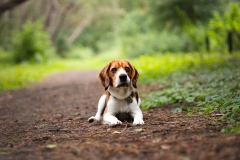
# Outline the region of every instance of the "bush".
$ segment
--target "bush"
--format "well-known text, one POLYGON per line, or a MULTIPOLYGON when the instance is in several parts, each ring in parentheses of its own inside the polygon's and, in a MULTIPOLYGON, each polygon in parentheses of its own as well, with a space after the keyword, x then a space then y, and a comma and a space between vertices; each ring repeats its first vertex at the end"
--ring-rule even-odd
MULTIPOLYGON (((172 73, 177 72, 185 72, 190 71, 193 69, 198 69, 200 70, 205 67, 210 68, 214 70, 216 68, 215 64, 221 64, 225 62, 229 59, 231 58, 230 54, 224 54, 214 53, 210 54, 206 53, 201 53, 195 52, 197 53, 165 53, 167 54, 156 53, 156 55, 145 55, 141 56, 136 60, 138 61, 132 61, 132 62, 138 70, 139 74, 141 75, 140 79, 139 79, 141 83, 147 83, 147 84, 151 83, 157 79, 160 79, 172 73)), ((240 56, 235 55, 239 59, 240 56)))
POLYGON ((184 52, 201 51, 205 51, 205 35, 206 37, 205 29, 201 23, 198 23, 196 26, 190 23, 183 28, 176 27, 170 31, 164 29, 160 31, 153 28, 152 19, 149 17, 147 12, 137 11, 129 13, 121 22, 119 29, 120 34, 121 38, 121 46, 122 52, 126 55, 130 57, 137 57, 141 55, 152 55, 158 52, 164 53, 167 52, 184 52))
POLYGON ((51 49, 51 44, 49 35, 43 30, 43 26, 41 22, 41 21, 32 22, 28 21, 23 27, 22 31, 19 32, 14 36, 13 43, 12 47, 14 56, 13 57, 15 63, 26 62, 33 62, 31 63, 38 62, 42 62, 47 60, 47 55, 49 55, 53 53, 51 49))
POLYGON ((186 36, 179 36, 173 33, 171 33, 167 31, 164 31, 160 33, 153 33, 155 32, 143 34, 139 34, 135 36, 131 37, 123 37, 122 40, 122 52, 130 57, 137 57, 141 55, 152 55, 156 53, 157 52, 163 52, 161 53, 170 52, 179 52, 185 49, 186 36))
POLYGON ((12 64, 12 58, 11 53, 7 51, 0 47, 0 63, 1 65, 12 64))
MULTIPOLYGON (((199 22, 195 25, 190 24, 185 26, 184 25, 183 36, 184 38, 182 43, 184 43, 184 48, 180 51, 187 52, 191 52, 195 51, 199 52, 208 50, 206 48, 205 40, 206 38, 206 30, 204 26, 204 25, 199 22)), ((180 43, 179 41, 178 43, 180 43)))
POLYGON ((85 59, 93 57, 95 55, 93 51, 92 52, 91 48, 84 47, 80 47, 75 45, 74 47, 73 45, 69 51, 65 53, 65 57, 67 58, 78 59, 85 59))
POLYGON ((208 34, 210 38, 211 50, 214 51, 220 51, 227 52, 228 48, 227 39, 227 35, 230 31, 232 33, 233 49, 235 51, 239 51, 240 49, 239 45, 240 41, 240 7, 238 3, 230 3, 227 10, 222 15, 217 12, 214 13, 214 17, 209 21, 209 29, 208 34))

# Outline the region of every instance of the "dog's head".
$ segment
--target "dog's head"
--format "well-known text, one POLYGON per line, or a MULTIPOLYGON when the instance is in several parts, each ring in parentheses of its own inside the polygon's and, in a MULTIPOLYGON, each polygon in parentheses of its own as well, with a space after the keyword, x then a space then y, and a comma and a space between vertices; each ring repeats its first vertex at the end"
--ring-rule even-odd
POLYGON ((136 69, 135 68, 129 61, 125 60, 114 60, 110 62, 103 68, 98 76, 103 86, 107 89, 109 85, 116 88, 123 87, 128 87, 132 85, 135 88, 137 88, 137 85, 136 85, 139 75, 136 69))

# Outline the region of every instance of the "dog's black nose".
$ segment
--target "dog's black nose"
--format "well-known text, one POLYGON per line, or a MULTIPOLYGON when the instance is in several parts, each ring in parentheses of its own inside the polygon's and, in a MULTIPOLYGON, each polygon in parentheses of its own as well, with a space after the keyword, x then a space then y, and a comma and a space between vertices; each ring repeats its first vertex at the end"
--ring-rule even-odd
POLYGON ((121 82, 126 82, 127 78, 127 75, 125 74, 120 74, 119 77, 121 82))

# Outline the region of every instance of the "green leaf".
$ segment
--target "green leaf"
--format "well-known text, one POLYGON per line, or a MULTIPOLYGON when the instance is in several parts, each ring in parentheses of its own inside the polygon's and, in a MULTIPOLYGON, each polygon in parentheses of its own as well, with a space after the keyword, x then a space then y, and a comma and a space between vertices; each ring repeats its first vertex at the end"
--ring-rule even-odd
POLYGON ((182 112, 182 108, 176 108, 171 111, 173 113, 181 113, 182 112))
POLYGON ((212 112, 212 108, 208 106, 209 107, 204 108, 205 114, 210 114, 212 112))
POLYGON ((187 112, 189 113, 186 115, 191 116, 193 115, 193 112, 187 112))
POLYGON ((240 114, 240 107, 237 105, 233 105, 232 110, 233 113, 238 113, 239 112, 240 114))
POLYGON ((195 97, 187 97, 185 100, 190 103, 193 102, 194 102, 195 97))

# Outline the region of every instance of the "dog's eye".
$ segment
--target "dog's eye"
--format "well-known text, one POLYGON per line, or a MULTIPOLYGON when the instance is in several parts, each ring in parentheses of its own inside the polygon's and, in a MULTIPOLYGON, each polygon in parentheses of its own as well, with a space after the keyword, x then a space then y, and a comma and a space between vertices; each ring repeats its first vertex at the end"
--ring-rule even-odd
POLYGON ((125 67, 126 72, 129 72, 130 70, 130 68, 129 67, 125 67))
POLYGON ((112 68, 111 71, 112 73, 116 73, 117 69, 116 68, 112 68))

